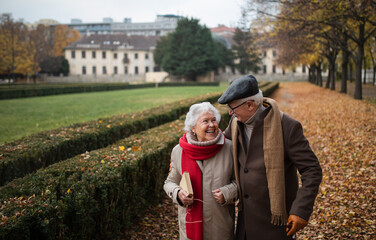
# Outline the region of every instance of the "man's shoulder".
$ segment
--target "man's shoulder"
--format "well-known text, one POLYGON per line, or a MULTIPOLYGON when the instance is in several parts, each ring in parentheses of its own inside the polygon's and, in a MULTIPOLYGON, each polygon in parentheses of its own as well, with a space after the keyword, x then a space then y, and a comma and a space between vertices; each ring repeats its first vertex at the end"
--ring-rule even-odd
POLYGON ((287 113, 283 112, 282 115, 282 124, 296 124, 300 122, 289 115, 287 113))

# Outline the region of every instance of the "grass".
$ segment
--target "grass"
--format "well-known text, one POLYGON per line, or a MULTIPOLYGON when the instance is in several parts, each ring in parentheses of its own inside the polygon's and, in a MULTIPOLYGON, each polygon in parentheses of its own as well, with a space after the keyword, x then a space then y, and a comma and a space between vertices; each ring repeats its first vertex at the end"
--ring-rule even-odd
POLYGON ((127 113, 145 110, 157 106, 172 102, 213 92, 222 92, 227 88, 228 84, 222 84, 218 87, 168 87, 113 91, 72 94, 18 99, 4 100, 0 100, 0 144, 45 130, 48 130, 81 122, 127 113))

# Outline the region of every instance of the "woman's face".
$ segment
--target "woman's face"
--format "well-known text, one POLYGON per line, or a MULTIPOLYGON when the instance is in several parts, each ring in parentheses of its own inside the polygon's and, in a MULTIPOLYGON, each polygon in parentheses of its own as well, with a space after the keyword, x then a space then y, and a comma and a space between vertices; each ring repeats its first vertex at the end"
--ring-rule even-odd
POLYGON ((198 141, 202 142, 204 141, 208 141, 214 139, 217 135, 219 130, 218 127, 218 123, 214 113, 210 112, 206 112, 202 114, 201 114, 198 119, 196 123, 195 127, 192 128, 192 131, 196 134, 198 141))

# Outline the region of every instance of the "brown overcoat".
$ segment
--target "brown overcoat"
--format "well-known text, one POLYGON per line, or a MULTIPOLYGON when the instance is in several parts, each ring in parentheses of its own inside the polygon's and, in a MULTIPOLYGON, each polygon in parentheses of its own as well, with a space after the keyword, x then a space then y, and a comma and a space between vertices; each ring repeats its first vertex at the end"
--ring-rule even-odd
MULTIPOLYGON (((263 145, 263 131, 264 119, 270 111, 270 106, 257 115, 249 144, 249 146, 244 146, 245 126, 242 122, 238 122, 238 143, 237 147, 238 153, 238 163, 239 175, 242 197, 241 195, 242 206, 243 210, 239 213, 236 234, 236 239, 249 239, 272 240, 289 239, 286 235, 286 226, 276 226, 271 224, 271 218, 270 203, 264 158, 263 145)), ((308 142, 303 133, 302 127, 300 123, 288 115, 284 113, 282 119, 282 126, 284 146, 284 155, 286 206, 287 213, 296 215, 306 220, 308 220, 313 210, 314 203, 322 177, 322 171, 317 158, 311 149, 308 142), (297 169, 301 175, 302 185, 299 189, 298 182, 297 169)), ((225 132, 226 138, 231 139, 232 134, 231 129, 232 118, 225 132)))

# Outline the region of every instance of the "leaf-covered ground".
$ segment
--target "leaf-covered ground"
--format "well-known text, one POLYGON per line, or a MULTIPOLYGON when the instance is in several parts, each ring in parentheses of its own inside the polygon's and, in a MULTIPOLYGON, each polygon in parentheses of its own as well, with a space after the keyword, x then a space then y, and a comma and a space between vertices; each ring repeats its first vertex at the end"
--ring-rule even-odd
MULTIPOLYGON (((306 136, 310 142, 311 146, 318 157, 323 169, 323 179, 312 216, 307 227, 297 234, 298 239, 376 239, 376 198, 375 194, 376 182, 376 105, 363 101, 355 100, 350 96, 331 91, 305 82, 297 83, 282 83, 272 97, 278 101, 280 109, 301 122, 306 136)), ((132 231, 120 238, 127 239, 178 239, 177 213, 171 201, 167 197, 162 203, 149 211, 147 215, 136 225, 132 231)))

